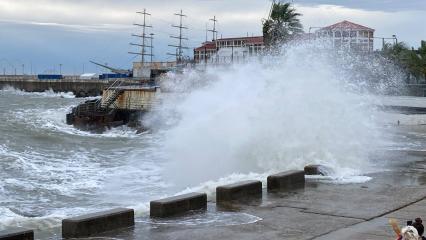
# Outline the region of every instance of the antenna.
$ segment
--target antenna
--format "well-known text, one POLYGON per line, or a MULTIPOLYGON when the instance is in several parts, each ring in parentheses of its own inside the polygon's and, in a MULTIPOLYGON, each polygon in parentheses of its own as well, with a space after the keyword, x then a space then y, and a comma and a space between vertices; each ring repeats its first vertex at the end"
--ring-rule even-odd
POLYGON ((212 36, 212 41, 215 41, 217 37, 216 23, 219 21, 215 18, 217 17, 215 15, 213 19, 209 19, 209 21, 213 21, 213 29, 207 31, 212 32, 213 38, 212 36))
POLYGON ((182 10, 180 10, 180 13, 177 13, 173 15, 179 16, 179 20, 180 24, 178 25, 172 25, 172 27, 180 29, 179 30, 179 36, 170 36, 170 38, 178 39, 178 45, 168 45, 171 47, 175 47, 176 49, 176 53, 168 53, 168 55, 176 56, 176 60, 178 64, 179 63, 182 61, 183 57, 183 49, 188 49, 188 47, 184 47, 182 44, 182 40, 188 40, 188 38, 183 37, 183 29, 188 29, 188 28, 183 26, 183 17, 187 17, 188 16, 184 15, 182 10))
POLYGON ((141 53, 131 52, 128 53, 130 54, 141 55, 141 59, 142 65, 143 66, 145 62, 145 56, 149 56, 153 54, 147 54, 145 48, 148 47, 152 48, 152 46, 150 45, 146 45, 146 40, 152 38, 146 35, 146 28, 152 28, 152 26, 146 24, 146 18, 147 14, 149 16, 152 14, 147 13, 145 8, 143 11, 144 12, 137 12, 138 14, 142 14, 143 16, 143 24, 133 24, 136 26, 142 27, 142 35, 132 34, 132 36, 142 38, 142 44, 129 43, 133 46, 137 46, 141 47, 141 53))

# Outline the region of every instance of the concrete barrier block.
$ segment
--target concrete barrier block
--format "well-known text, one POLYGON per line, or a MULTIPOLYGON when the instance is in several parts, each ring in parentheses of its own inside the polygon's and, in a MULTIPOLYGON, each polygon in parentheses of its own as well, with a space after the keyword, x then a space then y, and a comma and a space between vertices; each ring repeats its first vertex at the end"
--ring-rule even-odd
POLYGON ((322 165, 306 165, 304 169, 305 175, 317 175, 326 176, 332 174, 332 170, 329 168, 322 165))
POLYGON ((67 219, 62 220, 62 234, 63 238, 72 238, 87 237, 95 235, 104 232, 116 229, 134 226, 135 223, 134 218, 134 210, 125 208, 118 208, 112 210, 89 214, 67 219))
POLYGON ((189 211, 207 209, 207 195, 204 193, 191 193, 168 198, 158 200, 150 202, 150 216, 153 217, 163 218, 185 213, 189 211))
POLYGON ((269 176, 268 175, 267 182, 267 187, 268 191, 289 190, 295 189, 298 188, 303 188, 305 185, 305 173, 306 172, 302 171, 292 170, 294 171, 288 171, 269 176))
POLYGON ((14 229, 7 230, 3 231, 0 231, 0 240, 33 240, 34 238, 34 232, 35 231, 21 228, 16 228, 14 229))
POLYGON ((216 202, 218 203, 232 201, 242 199, 252 198, 257 197, 261 197, 262 195, 262 182, 258 181, 242 181, 244 182, 240 182, 223 186, 220 186, 216 188, 216 202))

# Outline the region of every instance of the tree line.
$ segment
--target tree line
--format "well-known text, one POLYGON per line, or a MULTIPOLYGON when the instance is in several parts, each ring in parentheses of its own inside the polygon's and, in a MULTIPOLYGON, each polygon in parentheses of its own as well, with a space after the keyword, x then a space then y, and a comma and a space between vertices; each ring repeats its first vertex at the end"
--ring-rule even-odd
POLYGON ((402 69, 408 74, 408 79, 414 79, 417 83, 426 81, 426 41, 421 41, 421 45, 418 49, 410 48, 405 43, 401 42, 394 44, 387 43, 383 47, 380 53, 386 58, 392 61, 402 69))

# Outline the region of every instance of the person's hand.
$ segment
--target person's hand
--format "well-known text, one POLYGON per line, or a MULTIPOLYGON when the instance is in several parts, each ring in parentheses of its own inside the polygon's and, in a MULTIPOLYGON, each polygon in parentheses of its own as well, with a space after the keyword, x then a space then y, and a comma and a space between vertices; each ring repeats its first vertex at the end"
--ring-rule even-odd
POLYGON ((398 221, 394 218, 390 218, 389 221, 389 223, 392 227, 394 231, 397 235, 398 237, 401 236, 401 230, 398 224, 398 221))

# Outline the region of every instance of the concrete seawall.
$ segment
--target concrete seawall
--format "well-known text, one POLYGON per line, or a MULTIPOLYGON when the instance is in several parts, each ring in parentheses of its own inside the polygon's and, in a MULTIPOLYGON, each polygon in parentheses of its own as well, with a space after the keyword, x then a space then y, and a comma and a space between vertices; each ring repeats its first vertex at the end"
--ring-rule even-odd
MULTIPOLYGON (((115 210, 84 215, 63 221, 72 225, 63 224, 62 229, 72 229, 73 236, 67 235, 67 231, 62 231, 65 237, 85 237, 89 235, 94 239, 124 239, 128 240, 145 239, 161 240, 166 239, 272 239, 300 239, 304 240, 325 239, 394 239, 394 232, 387 222, 389 217, 397 218, 402 223, 420 216, 424 218, 426 211, 426 191, 424 187, 424 181, 418 181, 419 176, 424 177, 425 172, 409 163, 402 168, 404 172, 399 169, 388 174, 384 173, 374 173, 374 179, 366 183, 342 185, 338 184, 331 184, 308 178, 303 188, 292 189, 300 186, 299 183, 304 182, 303 171, 292 171, 270 175, 269 180, 279 181, 279 191, 270 194, 262 188, 260 203, 245 202, 252 191, 238 191, 257 181, 235 183, 227 186, 233 192, 237 192, 234 204, 231 209, 217 208, 205 209, 206 199, 204 194, 195 194, 183 195, 157 201, 160 205, 167 204, 170 210, 184 210, 178 215, 166 215, 164 219, 157 218, 153 219, 147 215, 134 218, 133 209, 127 209, 123 215, 121 210, 115 210), (188 201, 199 195, 204 195, 195 206, 200 206, 203 211, 188 212, 188 201), (410 184, 408 188, 399 184, 408 184, 400 179, 410 180, 410 184), (258 220, 246 219, 251 216, 258 220)), ((39 235, 36 239, 46 239, 50 238, 50 231, 39 235)), ((393 160, 400 164, 400 160, 403 156, 407 156, 404 151, 393 160)), ((422 164, 426 164, 425 160, 421 157, 417 158, 422 164)), ((259 183, 253 185, 258 190, 259 183)), ((57 234, 61 234, 59 228, 57 234)))
MULTIPOLYGON (((113 82, 117 79, 104 80, 96 79, 84 80, 86 79, 81 79, 77 76, 66 76, 62 79, 56 80, 40 80, 35 76, 31 76, 28 75, 24 76, 0 76, 0 89, 4 87, 10 86, 24 91, 31 92, 43 92, 47 90, 51 89, 55 92, 73 92, 76 97, 100 96, 103 90, 109 86, 113 82)), ((138 83, 141 81, 136 79, 119 79, 120 80, 130 84, 138 83)))

